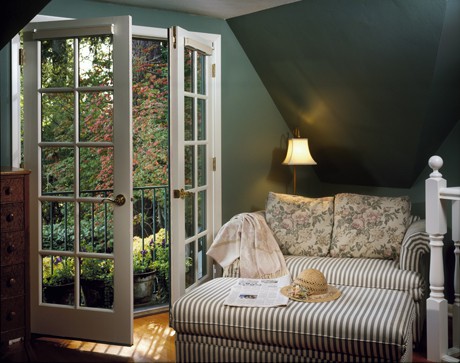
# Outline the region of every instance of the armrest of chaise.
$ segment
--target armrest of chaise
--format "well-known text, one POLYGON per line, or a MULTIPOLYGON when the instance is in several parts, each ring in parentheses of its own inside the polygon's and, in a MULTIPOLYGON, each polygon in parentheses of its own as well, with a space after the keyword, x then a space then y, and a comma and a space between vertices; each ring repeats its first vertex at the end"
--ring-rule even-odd
POLYGON ((425 276, 425 272, 429 266, 422 265, 423 256, 430 253, 429 237, 425 229, 425 220, 419 220, 412 223, 407 229, 401 246, 400 257, 400 268, 404 270, 409 270, 417 272, 425 276))

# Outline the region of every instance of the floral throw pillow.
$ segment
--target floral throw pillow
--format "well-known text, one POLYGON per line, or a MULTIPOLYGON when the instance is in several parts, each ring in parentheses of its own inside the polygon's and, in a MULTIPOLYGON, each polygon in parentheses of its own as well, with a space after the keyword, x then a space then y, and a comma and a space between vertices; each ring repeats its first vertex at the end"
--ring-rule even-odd
POLYGON ((333 217, 333 205, 334 197, 314 198, 269 192, 266 204, 265 214, 267 223, 274 235, 280 247, 282 254, 287 255, 324 256, 328 256, 331 240, 333 217))
POLYGON ((409 197, 382 197, 344 193, 335 195, 334 222, 330 255, 334 257, 358 257, 388 259, 398 259, 401 245, 410 216, 410 202, 409 197))

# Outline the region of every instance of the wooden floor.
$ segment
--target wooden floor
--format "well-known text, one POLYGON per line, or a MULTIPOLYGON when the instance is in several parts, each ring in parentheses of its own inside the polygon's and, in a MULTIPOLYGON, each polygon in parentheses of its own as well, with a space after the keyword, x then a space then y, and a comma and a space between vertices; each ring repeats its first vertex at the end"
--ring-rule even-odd
MULTIPOLYGON (((175 351, 174 347, 175 333, 173 329, 169 327, 169 313, 161 313, 134 319, 134 346, 128 347, 98 343, 51 338, 38 338, 33 340, 28 355, 18 347, 7 355, 1 357, 1 362, 24 362, 28 361, 39 362, 158 362, 175 362, 175 351)), ((424 352, 414 352, 413 362, 427 362, 424 352)))
POLYGON ((14 349, 7 355, 1 357, 1 362, 24 362, 28 361, 37 362, 175 362, 175 331, 169 327, 169 313, 162 313, 134 319, 134 345, 130 347, 98 343, 52 338, 38 338, 32 340, 28 354, 19 346, 14 349))

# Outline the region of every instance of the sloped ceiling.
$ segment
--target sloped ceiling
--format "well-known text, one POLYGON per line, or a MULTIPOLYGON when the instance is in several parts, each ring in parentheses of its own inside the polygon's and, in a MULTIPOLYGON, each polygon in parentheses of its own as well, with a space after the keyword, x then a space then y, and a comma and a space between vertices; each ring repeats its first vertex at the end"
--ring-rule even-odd
POLYGON ((388 1, 366 0, 304 0, 300 2, 227 20, 290 128, 299 127, 302 137, 308 137, 312 154, 318 164, 315 169, 321 181, 344 184, 404 188, 411 187, 426 165, 426 160, 436 151, 460 118, 460 2, 433 0, 398 0, 388 1))

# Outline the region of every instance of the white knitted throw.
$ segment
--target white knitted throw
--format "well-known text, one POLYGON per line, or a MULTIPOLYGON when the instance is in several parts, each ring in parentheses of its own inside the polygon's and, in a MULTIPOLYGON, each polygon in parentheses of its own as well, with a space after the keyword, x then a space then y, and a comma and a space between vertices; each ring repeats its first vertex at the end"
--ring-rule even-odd
POLYGON ((239 257, 240 277, 249 278, 271 278, 283 276, 289 273, 286 266, 284 258, 270 228, 266 222, 264 212, 251 212, 249 213, 241 213, 233 217, 225 224, 220 229, 207 253, 211 257, 224 268, 231 264, 239 257))

